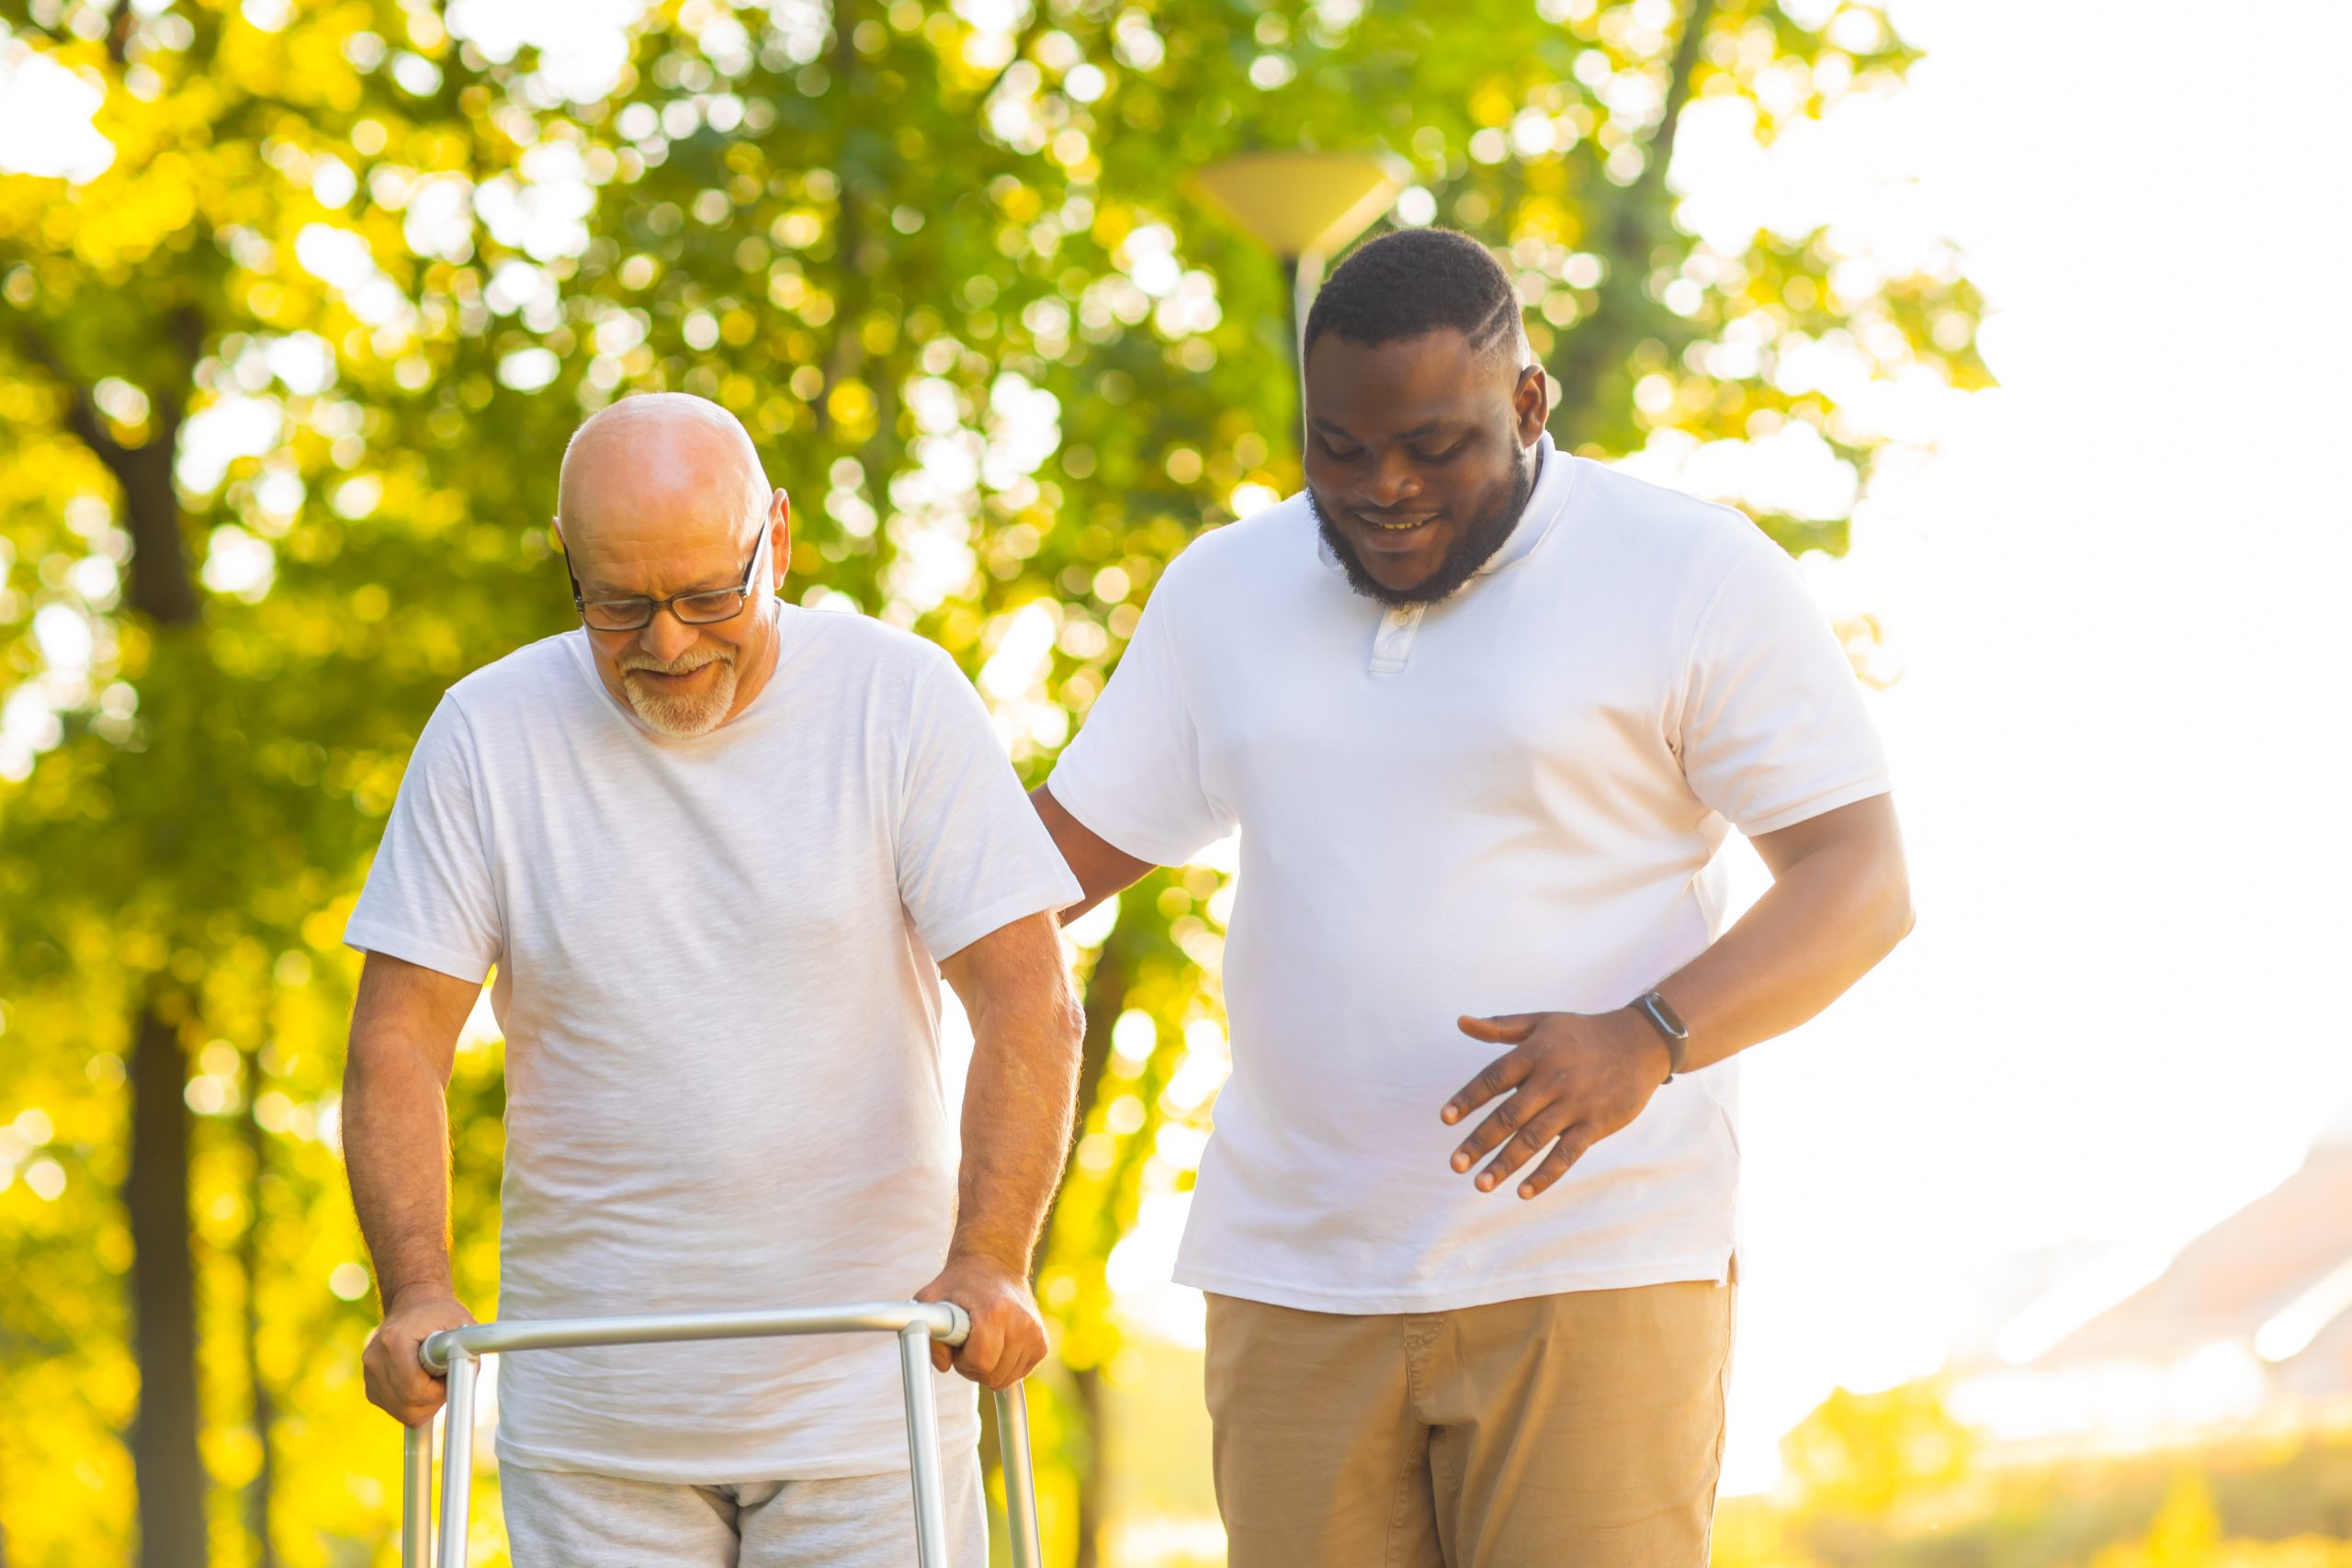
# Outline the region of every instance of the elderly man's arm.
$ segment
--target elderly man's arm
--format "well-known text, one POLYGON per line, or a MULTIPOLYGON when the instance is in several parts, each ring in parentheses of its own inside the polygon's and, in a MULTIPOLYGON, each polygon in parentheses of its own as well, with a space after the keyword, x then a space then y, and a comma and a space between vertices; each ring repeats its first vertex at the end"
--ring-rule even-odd
POLYGON ((343 1096, 342 1128, 346 1167, 359 1224, 376 1269, 383 1317, 363 1353, 367 1397, 404 1424, 414 1427, 429 1419, 444 1400, 445 1382, 424 1371, 417 1348, 429 1334, 475 1321, 453 1293, 449 1238, 449 1145, 446 1093, 458 1036, 481 988, 479 985, 372 951, 365 961, 352 1023, 343 1096))
MULTIPOLYGON (((946 1266, 917 1299, 955 1302, 971 1314, 972 1333, 951 1362, 962 1374, 992 1388, 1006 1388, 1031 1371, 1046 1355, 1046 1336, 1028 1280, 1035 1242, 1068 1151, 1084 1024, 1052 914, 1041 913, 1004 926, 943 961, 941 970, 965 1005, 976 1038, 964 1101, 957 1217, 946 1266)), ((934 1347, 934 1360, 944 1370, 951 1361, 944 1347, 934 1347)))

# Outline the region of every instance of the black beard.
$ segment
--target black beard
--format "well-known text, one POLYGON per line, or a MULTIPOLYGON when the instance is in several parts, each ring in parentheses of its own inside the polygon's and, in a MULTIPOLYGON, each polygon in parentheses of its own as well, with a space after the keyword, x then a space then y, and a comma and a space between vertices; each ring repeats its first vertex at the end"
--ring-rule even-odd
POLYGON ((1511 535, 1532 492, 1537 465, 1530 461, 1516 470, 1510 493, 1501 503, 1475 517, 1432 573, 1418 584, 1400 589, 1388 587, 1371 576, 1348 540, 1332 525, 1309 488, 1306 496, 1321 536, 1340 564, 1351 590, 1389 607, 1425 605, 1444 600, 1463 586, 1491 558, 1511 535))

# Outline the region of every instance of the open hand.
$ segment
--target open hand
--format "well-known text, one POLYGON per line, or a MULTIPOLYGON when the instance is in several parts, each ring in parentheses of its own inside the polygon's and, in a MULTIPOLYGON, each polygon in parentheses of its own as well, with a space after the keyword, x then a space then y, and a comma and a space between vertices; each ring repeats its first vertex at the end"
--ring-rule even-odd
POLYGON ((387 1304, 382 1322, 370 1337, 362 1355, 367 1398, 408 1427, 417 1427, 428 1422, 446 1400, 446 1380, 425 1371, 418 1357, 422 1342, 435 1331, 469 1325, 477 1322, 447 1286, 413 1287, 398 1292, 387 1304))
POLYGON ((944 1269, 913 1298, 922 1302, 949 1302, 964 1309, 972 1324, 965 1345, 954 1349, 934 1339, 931 1347, 934 1367, 944 1371, 952 1368, 967 1378, 995 1390, 1010 1388, 1043 1360, 1047 1348, 1045 1326, 1024 1274, 989 1257, 971 1253, 951 1256, 944 1269))
POLYGON ((1443 1122, 1455 1124, 1489 1101, 1501 1100, 1451 1156, 1453 1170, 1464 1173, 1488 1154, 1500 1150, 1476 1179, 1478 1190, 1489 1191, 1549 1145, 1552 1150, 1517 1189, 1521 1199, 1532 1199, 1549 1188, 1593 1145, 1633 1122, 1665 1078, 1668 1066, 1668 1048, 1645 1020, 1628 1010, 1595 1016, 1556 1011, 1458 1020, 1459 1028, 1472 1038, 1510 1046, 1450 1100, 1441 1112, 1443 1122))

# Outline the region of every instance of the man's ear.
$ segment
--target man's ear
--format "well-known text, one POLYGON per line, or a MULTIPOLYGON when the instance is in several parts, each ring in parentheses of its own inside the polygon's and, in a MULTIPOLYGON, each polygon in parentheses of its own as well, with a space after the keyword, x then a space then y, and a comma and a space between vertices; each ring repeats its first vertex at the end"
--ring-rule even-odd
POLYGON ((787 492, 779 487, 773 494, 768 513, 768 526, 775 535, 772 571, 774 587, 780 589, 789 570, 791 548, 791 507, 787 492))
POLYGON ((1512 399, 1517 432, 1523 446, 1533 446, 1541 440, 1550 412, 1550 382, 1547 373, 1539 362, 1521 367, 1512 399))

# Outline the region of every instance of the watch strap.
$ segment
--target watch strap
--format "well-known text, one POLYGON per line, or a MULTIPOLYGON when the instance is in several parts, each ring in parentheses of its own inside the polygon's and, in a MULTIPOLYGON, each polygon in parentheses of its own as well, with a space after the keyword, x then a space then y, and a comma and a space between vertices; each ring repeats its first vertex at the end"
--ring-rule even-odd
POLYGON ((1634 1000, 1631 1006, 1646 1019, 1667 1045, 1669 1055, 1669 1067, 1663 1083, 1669 1083, 1683 1071, 1689 1039, 1688 1028, 1657 991, 1653 989, 1634 1000))

